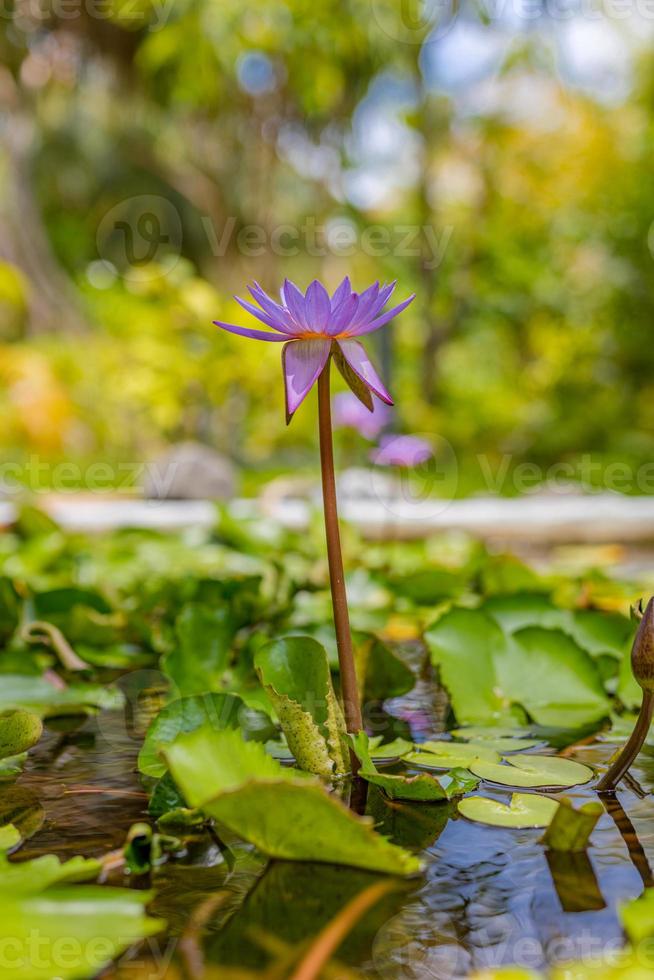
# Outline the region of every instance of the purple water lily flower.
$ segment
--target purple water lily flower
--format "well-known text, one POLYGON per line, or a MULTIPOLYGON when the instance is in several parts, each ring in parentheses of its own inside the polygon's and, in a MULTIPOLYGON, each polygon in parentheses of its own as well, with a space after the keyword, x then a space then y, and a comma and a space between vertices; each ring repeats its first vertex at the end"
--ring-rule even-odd
POLYGON ((341 392, 334 397, 333 404, 333 423, 335 428, 349 428, 354 429, 365 438, 373 441, 390 421, 393 411, 389 406, 376 400, 372 414, 352 392, 341 392))
POLYGON ((332 353, 337 366, 356 395, 372 412, 373 406, 370 392, 390 406, 393 402, 358 338, 380 328, 407 307, 413 299, 413 294, 397 306, 382 312, 395 288, 395 283, 382 286, 377 281, 361 293, 353 292, 349 278, 345 277, 331 297, 320 281, 314 280, 304 294, 287 278, 280 292, 281 304, 274 301, 256 282, 248 289, 258 306, 236 296, 237 301, 244 309, 270 328, 272 332, 242 327, 220 321, 213 323, 232 333, 269 342, 286 342, 282 352, 282 360, 286 394, 287 422, 291 418, 318 378, 332 353))
POLYGON ((419 437, 410 435, 403 435, 397 436, 389 435, 382 438, 378 449, 372 453, 372 460, 376 465, 395 466, 408 468, 420 465, 433 457, 434 453, 430 444, 425 440, 419 437))

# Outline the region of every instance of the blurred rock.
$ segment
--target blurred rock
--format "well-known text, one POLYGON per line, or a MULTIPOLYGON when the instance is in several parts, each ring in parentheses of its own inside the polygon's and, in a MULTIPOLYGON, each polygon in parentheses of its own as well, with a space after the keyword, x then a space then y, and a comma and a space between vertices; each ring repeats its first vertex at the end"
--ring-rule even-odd
POLYGON ((237 472, 232 462, 226 457, 209 447, 199 443, 189 441, 175 445, 148 465, 144 486, 144 495, 149 499, 190 500, 231 500, 236 494, 237 472))
POLYGON ((399 496, 402 490, 402 484, 395 476, 372 467, 350 467, 342 472, 337 478, 337 490, 340 498, 344 501, 354 501, 388 499, 392 499, 399 496))

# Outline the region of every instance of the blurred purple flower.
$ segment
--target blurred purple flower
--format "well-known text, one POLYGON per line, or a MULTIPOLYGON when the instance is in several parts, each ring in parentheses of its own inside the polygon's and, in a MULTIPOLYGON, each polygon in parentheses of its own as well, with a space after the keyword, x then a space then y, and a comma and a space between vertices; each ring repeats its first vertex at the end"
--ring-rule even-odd
POLYGON ((413 467, 425 462, 434 456, 433 449, 427 441, 416 436, 407 435, 401 436, 388 435, 381 438, 379 448, 373 451, 372 459, 375 464, 384 466, 413 467))
POLYGON ((381 402, 375 402, 372 414, 355 395, 349 392, 342 392, 335 396, 333 406, 333 419, 334 427, 356 429, 365 439, 374 440, 388 423, 393 414, 389 406, 381 402))
POLYGON ((368 400, 371 392, 388 405, 394 404, 358 338, 377 330, 408 306, 413 299, 412 295, 394 308, 381 312, 395 289, 395 283, 381 287, 377 282, 360 294, 352 291, 350 280, 346 277, 331 297, 320 281, 314 280, 303 295, 296 285, 286 279, 280 293, 281 304, 274 301, 256 282, 248 289, 259 306, 235 296, 237 303, 275 332, 263 331, 215 321, 216 325, 235 334, 270 342, 286 342, 281 354, 286 392, 287 421, 289 421, 325 367, 332 352, 336 355, 336 362, 352 388, 362 387, 368 400))

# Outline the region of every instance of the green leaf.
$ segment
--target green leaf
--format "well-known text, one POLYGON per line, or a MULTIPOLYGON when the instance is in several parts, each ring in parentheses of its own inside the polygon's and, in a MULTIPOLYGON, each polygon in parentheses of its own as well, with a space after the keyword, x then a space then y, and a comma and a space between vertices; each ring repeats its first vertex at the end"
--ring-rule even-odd
POLYGON ((6 980, 81 980, 93 976, 135 942, 160 931, 164 924, 144 915, 144 907, 151 895, 131 889, 89 886, 52 888, 44 892, 12 895, 4 889, 0 895, 0 915, 5 935, 11 936, 11 967, 2 971, 6 980), (38 938, 38 945, 33 944, 35 934, 38 938))
POLYGON ((418 746, 419 751, 408 754, 405 758, 407 764, 419 766, 425 768, 447 769, 458 768, 469 768, 474 762, 485 761, 492 763, 499 763, 501 757, 497 752, 483 744, 470 743, 466 744, 442 741, 427 741, 418 746))
POLYGON ((654 935, 654 888, 646 888, 642 895, 638 898, 622 905, 619 910, 619 914, 626 933, 632 943, 638 944, 654 935))
POLYGON ((400 774, 383 774, 379 773, 371 757, 368 737, 365 732, 350 736, 350 742, 361 764, 359 775, 368 782, 381 788, 389 798, 393 799, 420 802, 431 802, 450 799, 454 796, 461 795, 474 789, 478 784, 479 780, 464 769, 455 769, 450 776, 444 776, 440 779, 425 773, 414 776, 408 776, 400 774))
POLYGON ((0 715, 0 759, 15 756, 27 751, 39 742, 43 731, 42 721, 38 715, 21 709, 7 711, 0 715))
POLYGON ((42 716, 74 714, 98 708, 112 709, 120 707, 123 702, 122 696, 116 688, 108 686, 77 684, 64 688, 56 687, 43 678, 29 675, 15 674, 6 674, 1 676, 0 691, 0 710, 24 708, 35 712, 42 716))
POLYGON ((511 635, 505 634, 495 620, 482 610, 455 609, 444 616, 426 632, 426 638, 434 664, 439 667, 442 681, 450 694, 459 723, 488 725, 496 721, 506 724, 518 707, 525 709, 538 724, 559 727, 576 727, 597 722, 609 712, 609 705, 597 666, 589 655, 563 632, 535 627, 519 630, 511 635))
POLYGON ((520 739, 524 736, 530 735, 530 728, 494 726, 469 726, 452 730, 448 733, 455 738, 467 741, 471 740, 478 741, 484 741, 502 739, 515 741, 520 739))
POLYGON ((271 642, 259 649, 255 655, 255 666, 277 713, 289 747, 299 766, 307 771, 326 776, 349 771, 350 766, 345 726, 341 710, 334 693, 326 650, 314 638, 303 636, 289 636, 271 642))
POLYGON ((543 845, 554 851, 565 852, 578 852, 586 849, 591 835, 600 817, 604 812, 604 808, 600 803, 592 802, 582 805, 577 811, 568 800, 563 799, 555 816, 548 828, 542 840, 543 845))
POLYGON ((269 717, 262 712, 249 708, 239 696, 223 693, 212 694, 206 693, 176 700, 165 706, 151 722, 138 758, 139 770, 146 775, 159 778, 166 772, 166 766, 161 754, 161 747, 174 741, 177 736, 208 725, 217 730, 226 728, 241 729, 245 737, 264 741, 274 736, 276 730, 269 717))
POLYGON ((512 699, 522 704, 537 723, 545 726, 562 727, 581 726, 597 722, 608 715, 610 707, 596 664, 572 639, 562 632, 535 627, 517 631, 499 664, 498 670, 500 683, 512 699))
POLYGON ((537 746, 542 746, 544 743, 542 739, 523 739, 506 737, 493 739, 492 738, 484 739, 483 744, 486 747, 493 750, 501 755, 508 754, 515 752, 524 752, 537 746))
POLYGON ((389 761, 399 759, 405 756, 414 749, 413 743, 402 738, 398 738, 388 743, 380 744, 381 740, 381 736, 370 737, 368 742, 370 754, 373 760, 377 762, 389 761))
POLYGON ((459 724, 490 724, 496 721, 506 724, 510 716, 510 700, 500 691, 497 664, 506 651, 506 638, 500 627, 492 618, 482 611, 465 609, 455 609, 441 617, 425 634, 433 664, 439 668, 441 681, 449 693, 459 724))
POLYGON ((614 951, 605 958, 590 959, 566 962, 563 966, 553 968, 549 975, 549 980, 651 980, 654 965, 650 954, 643 957, 643 950, 634 951, 629 949, 622 951, 614 951))
POLYGON ((0 828, 0 851, 5 853, 17 847, 22 842, 22 837, 20 832, 17 827, 12 824, 8 824, 0 828))
POLYGON ((469 768, 477 775, 487 780, 509 786, 534 787, 568 787, 588 782, 594 776, 591 769, 579 763, 556 756, 541 756, 529 755, 512 755, 506 760, 506 764, 499 764, 482 760, 471 763, 469 768))
POLYGON ((433 568, 413 572, 401 577, 389 579, 389 586, 394 594, 407 598, 418 605, 434 606, 443 600, 458 597, 463 590, 465 579, 460 572, 456 572, 443 568, 433 568))
POLYGON ((546 628, 563 628, 570 625, 571 617, 570 611, 556 606, 547 594, 532 592, 515 592, 517 593, 491 596, 480 607, 489 614, 506 633, 512 633, 520 629, 531 626, 540 626, 546 628))
POLYGON ((415 686, 415 675, 393 652, 389 647, 373 634, 356 632, 353 636, 358 684, 362 703, 365 704, 370 701, 380 701, 408 693, 415 686))
POLYGON ((458 811, 468 819, 500 827, 517 828, 547 827, 558 809, 558 802, 544 796, 533 794, 513 793, 509 806, 496 800, 480 796, 466 797, 457 804, 458 811))
POLYGON ((177 647, 162 658, 162 669, 174 682, 182 695, 195 695, 222 688, 225 678, 225 673, 230 662, 232 645, 235 633, 234 625, 228 606, 212 608, 199 603, 187 603, 176 619, 177 647))
POLYGON ((403 875, 417 873, 421 862, 376 833, 370 820, 356 816, 314 778, 284 767, 268 755, 260 743, 246 742, 234 731, 199 730, 182 736, 165 750, 172 775, 190 806, 200 808, 235 833, 272 857, 293 860, 327 862, 403 875))

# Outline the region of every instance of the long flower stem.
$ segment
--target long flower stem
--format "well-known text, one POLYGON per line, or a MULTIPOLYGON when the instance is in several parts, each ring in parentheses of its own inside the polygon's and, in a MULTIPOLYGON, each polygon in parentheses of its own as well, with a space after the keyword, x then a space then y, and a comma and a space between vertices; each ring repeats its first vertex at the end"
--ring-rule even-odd
POLYGON ((318 379, 319 425, 323 502, 329 571, 335 629, 340 671, 341 687, 347 732, 354 733, 361 731, 363 727, 350 628, 339 528, 335 481, 330 398, 330 358, 318 379))
POLYGON ((629 739, 619 756, 600 781, 596 788, 598 792, 613 792, 618 782, 622 779, 637 757, 645 741, 651 724, 654 711, 654 695, 652 691, 644 690, 641 707, 635 727, 629 739))

